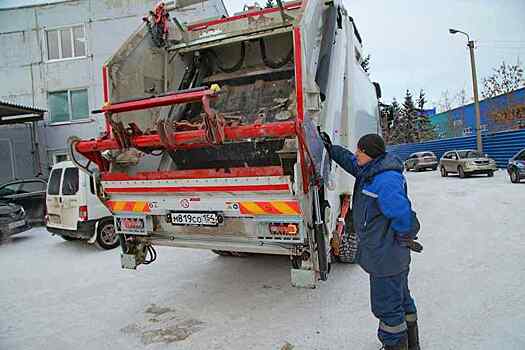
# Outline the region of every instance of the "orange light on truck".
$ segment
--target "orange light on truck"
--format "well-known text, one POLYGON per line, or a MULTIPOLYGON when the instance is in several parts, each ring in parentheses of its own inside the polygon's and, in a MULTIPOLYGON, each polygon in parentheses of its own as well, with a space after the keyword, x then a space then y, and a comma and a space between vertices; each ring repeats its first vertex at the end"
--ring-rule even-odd
POLYGON ((299 232, 298 225, 299 224, 278 223, 270 223, 269 226, 269 230, 272 235, 291 236, 297 236, 299 232))

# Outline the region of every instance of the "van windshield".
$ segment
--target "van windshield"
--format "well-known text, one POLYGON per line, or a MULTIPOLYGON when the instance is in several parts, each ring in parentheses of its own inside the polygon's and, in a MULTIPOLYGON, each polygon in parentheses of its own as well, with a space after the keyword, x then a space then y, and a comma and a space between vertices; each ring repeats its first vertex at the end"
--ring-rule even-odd
POLYGON ((64 177, 62 187, 62 194, 65 195, 73 195, 77 193, 78 192, 79 184, 79 175, 78 168, 67 168, 64 173, 64 177))
POLYGON ((62 169, 54 169, 51 174, 48 185, 48 192, 46 192, 50 195, 57 195, 59 194, 60 186, 60 181, 62 173, 62 169))

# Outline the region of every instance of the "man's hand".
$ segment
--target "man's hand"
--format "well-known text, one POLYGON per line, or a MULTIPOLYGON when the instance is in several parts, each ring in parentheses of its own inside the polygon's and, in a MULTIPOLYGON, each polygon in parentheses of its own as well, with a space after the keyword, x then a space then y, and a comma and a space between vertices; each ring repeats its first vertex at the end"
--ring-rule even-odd
POLYGON ((332 148, 332 144, 331 140, 329 136, 326 132, 321 132, 320 135, 321 138, 325 147, 329 154, 330 154, 332 148))
POLYGON ((423 246, 418 242, 411 238, 405 237, 398 235, 396 235, 396 239, 399 243, 400 245, 408 248, 412 251, 417 253, 421 253, 423 250, 423 246))

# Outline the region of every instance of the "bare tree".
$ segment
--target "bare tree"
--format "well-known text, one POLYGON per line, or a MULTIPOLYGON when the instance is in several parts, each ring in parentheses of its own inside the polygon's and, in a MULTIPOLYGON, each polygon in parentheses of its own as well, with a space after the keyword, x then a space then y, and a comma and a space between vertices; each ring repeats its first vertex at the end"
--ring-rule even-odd
POLYGON ((493 69, 493 74, 483 79, 483 87, 482 94, 483 98, 488 98, 503 94, 509 93, 525 85, 524 74, 524 70, 519 61, 513 65, 508 65, 503 61, 498 68, 493 69))
POLYGON ((452 107, 452 100, 450 97, 449 91, 447 90, 446 90, 441 93, 441 95, 440 99, 437 104, 438 108, 438 109, 440 113, 448 111, 453 108, 452 107))
POLYGON ((454 108, 464 106, 472 102, 473 98, 468 96, 465 88, 460 89, 455 95, 453 100, 454 108))

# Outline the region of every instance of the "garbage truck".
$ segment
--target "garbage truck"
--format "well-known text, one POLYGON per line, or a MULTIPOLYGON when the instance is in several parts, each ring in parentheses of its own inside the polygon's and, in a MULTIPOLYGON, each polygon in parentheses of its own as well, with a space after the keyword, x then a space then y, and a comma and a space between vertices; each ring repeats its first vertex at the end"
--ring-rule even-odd
POLYGON ((171 14, 174 4, 161 3, 145 17, 141 25, 102 67, 104 104, 97 112, 105 122, 105 131, 99 138, 90 140, 69 139, 70 157, 78 167, 95 177, 97 194, 113 215, 115 227, 120 239, 122 267, 129 270, 152 263, 157 257, 155 247, 164 246, 211 250, 220 256, 281 255, 290 256, 291 279, 293 286, 313 288, 327 278, 333 261, 354 262, 358 248, 350 216, 353 178, 331 162, 320 137, 320 132, 327 132, 334 143, 353 149, 361 135, 380 132, 378 111, 379 85, 371 82, 363 64, 363 44, 353 18, 340 0, 326 1, 303 0, 290 2, 277 1, 276 7, 245 6, 244 11, 233 16, 198 23, 182 24, 171 14))

